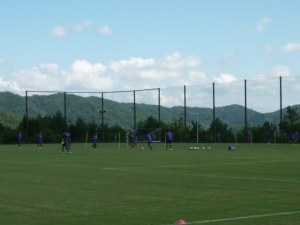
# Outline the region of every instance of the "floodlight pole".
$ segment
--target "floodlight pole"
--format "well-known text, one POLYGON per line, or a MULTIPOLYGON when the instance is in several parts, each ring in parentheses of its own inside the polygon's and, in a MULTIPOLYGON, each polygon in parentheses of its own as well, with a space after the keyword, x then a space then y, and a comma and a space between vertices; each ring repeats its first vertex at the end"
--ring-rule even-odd
POLYGON ((191 114, 197 115, 197 119, 196 128, 197 142, 198 144, 198 113, 188 113, 191 114))

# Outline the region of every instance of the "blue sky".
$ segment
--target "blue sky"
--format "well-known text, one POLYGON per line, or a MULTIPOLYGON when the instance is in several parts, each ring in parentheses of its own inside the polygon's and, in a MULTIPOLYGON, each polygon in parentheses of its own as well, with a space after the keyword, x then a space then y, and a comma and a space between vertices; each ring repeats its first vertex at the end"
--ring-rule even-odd
POLYGON ((280 76, 300 76, 300 32, 299 28, 300 14, 300 1, 296 0, 261 1, 239 0, 155 0, 148 1, 134 0, 123 1, 63 0, 40 1, 36 0, 0 0, 1 7, 0 40, 0 91, 7 90, 17 92, 28 90, 89 91, 112 91, 162 87, 160 88, 175 87, 185 85, 200 85, 215 82, 232 82, 246 79, 273 78, 280 76))

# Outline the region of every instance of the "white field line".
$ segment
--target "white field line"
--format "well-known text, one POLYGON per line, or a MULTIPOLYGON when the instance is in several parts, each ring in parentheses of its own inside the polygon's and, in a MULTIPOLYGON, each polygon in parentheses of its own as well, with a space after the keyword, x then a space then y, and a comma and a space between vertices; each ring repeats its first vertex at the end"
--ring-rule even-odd
POLYGON ((292 212, 284 212, 278 213, 266 214, 258 215, 244 216, 240 217, 226 218, 221 219, 205 220, 200 221, 186 222, 186 224, 199 224, 215 222, 219 222, 230 221, 244 219, 258 218, 265 217, 278 216, 285 215, 296 214, 300 213, 300 211, 294 211, 292 212))
POLYGON ((191 174, 179 173, 161 172, 147 171, 122 169, 116 168, 103 168, 103 170, 111 170, 123 172, 127 172, 144 173, 163 174, 170 175, 174 175, 189 176, 193 176, 198 177, 196 176, 202 177, 221 178, 235 179, 250 180, 256 180, 267 181, 286 182, 293 182, 300 183, 300 180, 290 180, 274 179, 256 178, 250 178, 231 176, 219 176, 207 174, 191 174))

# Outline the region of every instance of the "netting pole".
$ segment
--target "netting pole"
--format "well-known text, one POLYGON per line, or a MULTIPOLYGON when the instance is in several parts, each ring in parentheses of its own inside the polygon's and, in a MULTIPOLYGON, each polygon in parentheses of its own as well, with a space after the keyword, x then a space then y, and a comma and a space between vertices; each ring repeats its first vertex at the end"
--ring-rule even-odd
POLYGON ((213 83, 213 142, 215 142, 215 83, 213 83))
POLYGON ((280 83, 280 140, 282 144, 282 128, 283 130, 282 123, 282 78, 281 76, 279 77, 280 83))
MULTIPOLYGON (((244 135, 246 138, 247 130, 247 82, 245 78, 244 83, 244 96, 245 100, 244 98, 245 102, 245 135, 244 135)), ((246 141, 247 143, 247 140, 246 141)))
POLYGON ((186 87, 184 84, 184 134, 185 138, 184 136, 184 141, 187 142, 186 139, 186 135, 187 137, 186 132, 186 118, 187 120, 186 115, 186 87))
POLYGON ((28 91, 26 91, 26 128, 27 132, 26 136, 26 140, 28 143, 28 134, 29 130, 28 123, 28 91))
POLYGON ((120 132, 119 131, 118 140, 118 144, 119 146, 118 146, 120 150, 120 132))
POLYGON ((104 108, 104 96, 102 95, 104 95, 102 91, 101 96, 102 96, 101 109, 103 109, 99 112, 101 112, 101 119, 102 123, 101 121, 102 125, 102 141, 104 144, 104 111, 105 113, 104 108))
POLYGON ((158 127, 160 128, 161 127, 160 122, 161 111, 160 110, 160 88, 158 88, 158 127))
POLYGON ((134 97, 133 95, 134 99, 134 129, 136 129, 136 102, 135 93, 135 89, 133 92, 134 97))
POLYGON ((67 126, 66 128, 67 124, 66 110, 66 92, 64 92, 64 117, 65 125, 65 129, 67 129, 67 126))

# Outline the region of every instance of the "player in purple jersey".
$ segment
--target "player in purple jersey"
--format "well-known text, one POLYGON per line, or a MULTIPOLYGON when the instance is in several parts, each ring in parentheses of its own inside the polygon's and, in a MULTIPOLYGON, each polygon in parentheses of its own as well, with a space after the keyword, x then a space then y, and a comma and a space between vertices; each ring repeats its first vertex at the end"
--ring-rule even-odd
POLYGON ((111 143, 115 144, 117 140, 117 133, 114 133, 113 138, 113 142, 111 143))
POLYGON ((98 139, 97 132, 96 132, 93 137, 93 143, 92 147, 93 147, 95 151, 97 147, 98 139))
POLYGON ((138 134, 136 133, 133 137, 133 144, 131 150, 135 149, 133 148, 136 147, 136 150, 139 150, 138 145, 138 134))
POLYGON ((128 135, 129 143, 128 144, 128 148, 130 146, 132 149, 133 145, 133 138, 134 138, 132 133, 131 131, 128 135))
POLYGON ((37 146, 38 148, 42 148, 43 146, 43 139, 42 132, 40 132, 37 136, 37 142, 38 142, 37 146))
POLYGON ((17 136, 17 139, 19 148, 21 148, 22 140, 22 135, 20 131, 17 136))
POLYGON ((166 132, 166 150, 174 150, 172 148, 172 144, 173 136, 172 131, 171 133, 168 129, 166 132))
POLYGON ((216 135, 216 142, 219 143, 220 143, 220 132, 218 131, 216 135))
POLYGON ((71 149, 70 144, 71 146, 71 135, 70 131, 68 132, 67 133, 67 141, 69 145, 69 149, 71 149))
POLYGON ((295 134, 294 133, 290 133, 291 142, 292 144, 296 144, 295 139, 295 134))
POLYGON ((270 144, 270 141, 271 137, 269 132, 266 132, 267 145, 268 144, 270 144))
POLYGON ((148 134, 144 137, 146 137, 148 143, 148 147, 149 146, 151 150, 153 150, 152 146, 151 146, 153 134, 148 134))
POLYGON ((250 144, 251 134, 249 130, 246 132, 246 141, 248 145, 250 144))
POLYGON ((69 144, 67 140, 67 133, 64 129, 63 132, 61 136, 62 138, 62 153, 64 153, 64 148, 66 148, 67 149, 68 153, 71 153, 69 149, 69 144))
POLYGON ((298 130, 295 132, 295 144, 298 144, 299 135, 298 130))

